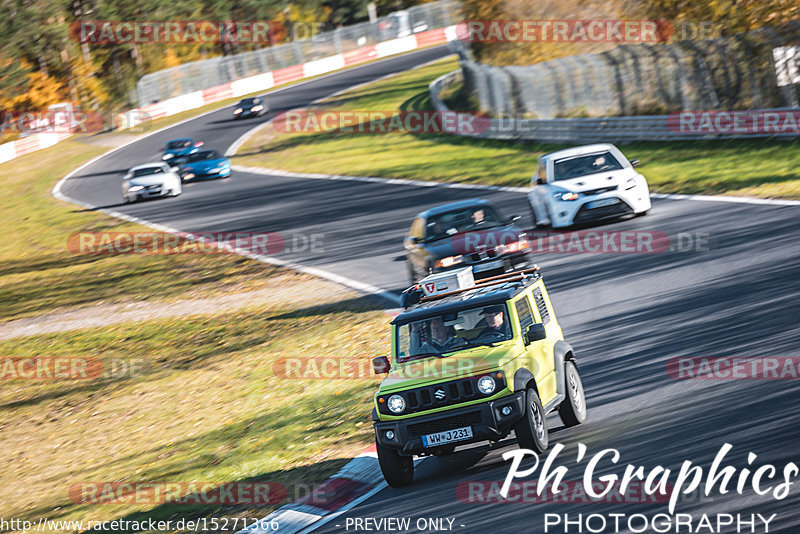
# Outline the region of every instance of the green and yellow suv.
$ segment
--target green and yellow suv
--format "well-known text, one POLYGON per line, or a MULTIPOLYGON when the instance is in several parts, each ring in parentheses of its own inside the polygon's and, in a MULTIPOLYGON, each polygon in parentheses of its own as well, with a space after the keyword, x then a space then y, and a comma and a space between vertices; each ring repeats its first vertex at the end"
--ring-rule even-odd
POLYGON ((587 416, 586 402, 572 347, 565 341, 539 271, 536 267, 480 281, 471 286, 425 297, 420 284, 407 289, 402 298, 405 310, 392 321, 392 356, 375 358, 372 363, 376 373, 388 373, 375 396, 373 417, 379 463, 386 481, 394 488, 413 482, 413 456, 452 454, 456 446, 483 441, 499 441, 514 431, 520 447, 542 452, 548 447, 547 414, 556 409, 566 427, 583 423, 587 416))

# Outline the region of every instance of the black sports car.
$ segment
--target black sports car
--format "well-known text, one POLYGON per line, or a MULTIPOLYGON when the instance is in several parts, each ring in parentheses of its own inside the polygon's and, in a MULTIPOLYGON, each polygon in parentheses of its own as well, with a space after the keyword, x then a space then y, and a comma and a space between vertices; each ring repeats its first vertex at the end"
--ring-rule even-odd
POLYGON ((265 102, 259 97, 243 98, 236 106, 234 110, 234 117, 237 119, 257 116, 261 116, 269 111, 269 109, 265 102))

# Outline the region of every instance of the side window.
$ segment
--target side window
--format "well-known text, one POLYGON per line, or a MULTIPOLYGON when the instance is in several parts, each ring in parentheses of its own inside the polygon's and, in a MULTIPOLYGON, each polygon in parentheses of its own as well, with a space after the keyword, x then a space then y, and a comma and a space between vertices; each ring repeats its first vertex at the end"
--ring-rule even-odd
POLYGON ((532 179, 532 185, 542 184, 546 184, 546 179, 547 159, 540 159, 538 163, 537 167, 532 179))
POLYGON ((409 237, 415 237, 421 240, 424 236, 423 233, 424 225, 424 221, 420 218, 416 218, 412 224, 409 233, 409 237))
POLYGON ((543 324, 548 323, 550 318, 549 313, 544 298, 540 289, 535 288, 532 293, 537 308, 543 324))
POLYGON ((409 330, 406 326, 406 328, 397 328, 397 357, 401 360, 407 356, 409 352, 410 344, 409 334, 409 330))
POLYGON ((527 297, 523 295, 523 297, 516 301, 515 305, 517 314, 520 322, 521 330, 524 333, 530 325, 534 324, 534 321, 530 305, 527 297))

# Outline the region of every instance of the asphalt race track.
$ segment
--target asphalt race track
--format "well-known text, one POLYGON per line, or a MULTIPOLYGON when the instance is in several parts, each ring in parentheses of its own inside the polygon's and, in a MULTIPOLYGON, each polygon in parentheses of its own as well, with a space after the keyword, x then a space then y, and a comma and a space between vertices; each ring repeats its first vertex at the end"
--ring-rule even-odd
MULTIPOLYGON (((536 254, 567 339, 575 347, 589 404, 589 421, 580 427, 564 430, 557 416, 550 417, 551 442, 567 445, 557 461, 570 469, 566 480, 580 480, 587 460, 602 449, 615 448, 622 454, 618 466, 604 460, 596 475, 621 474, 628 463, 650 469, 660 465, 677 471, 686 459, 706 469, 724 442, 734 445, 725 462, 741 470, 750 451, 759 455, 753 466, 773 463, 780 473, 787 462, 800 462, 800 380, 675 380, 666 373, 667 360, 676 357, 800 357, 800 280, 799 207, 688 200, 655 200, 649 216, 602 225, 594 231, 649 230, 667 233, 675 242, 709 238, 710 250, 669 251, 651 254, 536 254), (576 462, 577 443, 588 446, 588 455, 580 464, 576 462)), ((245 131, 271 116, 234 123, 228 107, 146 138, 97 161, 64 183, 63 192, 69 197, 186 231, 268 231, 291 235, 323 234, 323 250, 286 253, 278 257, 318 268, 393 291, 402 291, 407 280, 401 240, 413 216, 431 205, 476 196, 491 198, 507 215, 518 214, 530 221, 524 194, 348 181, 310 180, 235 173, 230 179, 189 184, 180 197, 128 205, 121 204, 120 179, 129 167, 157 159, 166 140, 189 135, 222 152, 245 131)), ((503 481, 509 468, 501 453, 516 447, 512 438, 490 448, 482 445, 448 457, 424 459, 419 465, 414 485, 400 490, 388 488, 320 528, 325 532, 344 532, 347 518, 411 517, 412 523, 421 518, 454 518, 453 530, 465 532, 544 532, 544 514, 643 514, 667 512, 667 503, 471 503, 458 500, 457 487, 466 481, 503 481)), ((442 46, 371 64, 270 93, 266 98, 273 111, 300 107, 342 89, 446 55, 442 46)), ((800 488, 795 484, 786 500, 756 495, 753 490, 686 499, 678 504, 678 513, 776 514, 769 532, 800 532, 800 488)), ((565 532, 562 525, 548 532, 565 532)), ((647 160, 640 170, 647 176, 647 160)), ((724 532, 737 532, 735 524, 724 532)))

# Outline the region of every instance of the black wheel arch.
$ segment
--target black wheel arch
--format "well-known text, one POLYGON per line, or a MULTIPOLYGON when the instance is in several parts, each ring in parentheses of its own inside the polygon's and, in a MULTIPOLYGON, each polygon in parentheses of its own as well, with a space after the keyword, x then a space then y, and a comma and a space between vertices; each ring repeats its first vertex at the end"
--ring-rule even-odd
POLYGON ((533 388, 538 395, 539 393, 533 373, 528 369, 523 367, 516 371, 513 378, 514 382, 514 391, 516 392, 523 391, 529 388, 533 388))

